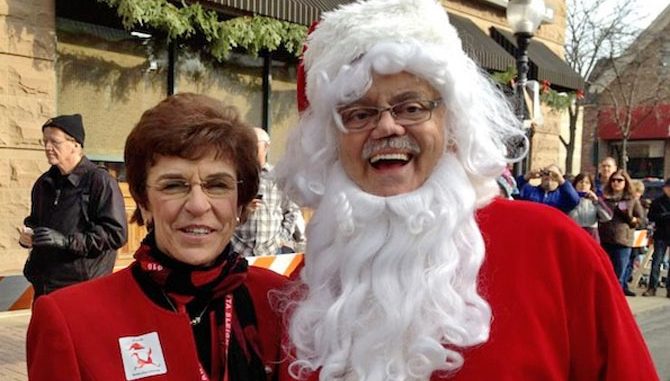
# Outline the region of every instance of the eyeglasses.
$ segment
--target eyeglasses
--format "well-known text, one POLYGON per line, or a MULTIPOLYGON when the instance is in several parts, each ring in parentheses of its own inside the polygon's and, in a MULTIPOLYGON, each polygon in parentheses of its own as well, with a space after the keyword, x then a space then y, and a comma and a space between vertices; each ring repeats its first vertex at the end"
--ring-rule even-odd
POLYGON ((611 178, 610 181, 613 182, 625 182, 625 179, 623 178, 611 178))
POLYGON ((410 100, 401 102, 384 108, 356 106, 345 108, 338 110, 344 128, 349 131, 362 131, 374 128, 381 118, 381 115, 388 110, 396 123, 404 126, 408 126, 424 122, 431 119, 433 110, 443 101, 439 98, 434 100, 410 100))
POLYGON ((226 177, 222 177, 194 183, 181 179, 168 179, 159 181, 153 185, 147 185, 147 187, 155 190, 168 199, 179 199, 184 198, 189 195, 194 185, 199 185, 204 194, 213 199, 224 198, 228 196, 237 189, 237 185, 242 183, 242 181, 226 177))

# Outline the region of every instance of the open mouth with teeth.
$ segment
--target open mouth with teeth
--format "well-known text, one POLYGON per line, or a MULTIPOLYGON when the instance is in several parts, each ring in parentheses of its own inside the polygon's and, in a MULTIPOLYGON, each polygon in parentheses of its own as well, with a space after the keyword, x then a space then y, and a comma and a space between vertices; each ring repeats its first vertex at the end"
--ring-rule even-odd
POLYGON ((414 155, 409 153, 382 153, 380 154, 372 155, 368 161, 371 166, 376 169, 389 169, 401 167, 406 165, 413 159, 414 155))
POLYGON ((203 236, 211 233, 215 230, 205 227, 184 227, 186 228, 178 229, 182 232, 191 235, 199 236, 203 236))

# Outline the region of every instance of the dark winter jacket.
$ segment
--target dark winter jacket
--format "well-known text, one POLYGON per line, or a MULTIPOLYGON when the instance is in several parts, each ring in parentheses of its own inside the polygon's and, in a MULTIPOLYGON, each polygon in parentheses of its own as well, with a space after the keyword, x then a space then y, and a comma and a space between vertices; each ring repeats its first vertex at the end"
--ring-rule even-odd
POLYGON ((651 204, 648 216, 649 220, 655 223, 654 238, 659 240, 670 241, 670 198, 664 194, 656 199, 651 204))
POLYGON ((33 247, 23 270, 26 277, 36 287, 41 287, 49 292, 65 286, 111 273, 116 257, 116 250, 125 244, 127 237, 127 225, 123 198, 117 183, 106 171, 84 157, 71 173, 65 176, 60 173, 57 167, 53 166, 37 180, 33 187, 31 199, 31 213, 23 222, 29 228, 46 227, 53 229, 69 237, 70 244, 67 249, 59 249, 51 247, 33 247))

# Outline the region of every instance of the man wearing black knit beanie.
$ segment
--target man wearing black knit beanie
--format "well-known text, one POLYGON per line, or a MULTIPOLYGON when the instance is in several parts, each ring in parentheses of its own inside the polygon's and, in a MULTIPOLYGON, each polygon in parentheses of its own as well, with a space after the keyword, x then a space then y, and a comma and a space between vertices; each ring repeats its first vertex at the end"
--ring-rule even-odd
POLYGON ((81 114, 56 116, 42 125, 44 150, 51 168, 38 178, 32 189, 30 214, 19 229, 19 245, 32 249, 24 268, 24 274, 33 286, 35 298, 69 285, 111 273, 116 257, 116 250, 125 244, 127 237, 127 226, 123 198, 115 179, 84 156, 83 149, 85 134, 81 114))

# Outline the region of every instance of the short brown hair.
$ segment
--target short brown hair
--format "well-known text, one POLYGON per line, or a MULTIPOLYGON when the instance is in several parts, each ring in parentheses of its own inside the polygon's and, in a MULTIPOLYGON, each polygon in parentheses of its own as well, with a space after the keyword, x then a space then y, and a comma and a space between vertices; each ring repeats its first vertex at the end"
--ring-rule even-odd
POLYGON ((590 184, 590 189, 591 191, 595 191, 594 184, 594 176, 589 173, 585 173, 583 172, 576 175, 572 182, 573 187, 576 187, 578 183, 584 180, 588 180, 590 184))
MULTIPOLYGON (((238 186, 238 207, 243 206, 242 218, 246 217, 246 207, 253 199, 258 192, 260 167, 257 157, 257 138, 252 128, 240 119, 237 109, 207 96, 190 93, 181 93, 168 97, 152 108, 144 112, 140 120, 127 137, 124 154, 127 180, 131 194, 137 204, 143 207, 149 206, 146 185, 148 171, 156 162, 158 156, 174 156, 190 160, 197 160, 214 151, 217 158, 231 160, 235 166, 237 179, 242 181, 238 186)), ((138 210, 132 217, 141 225, 145 224, 138 210)))

